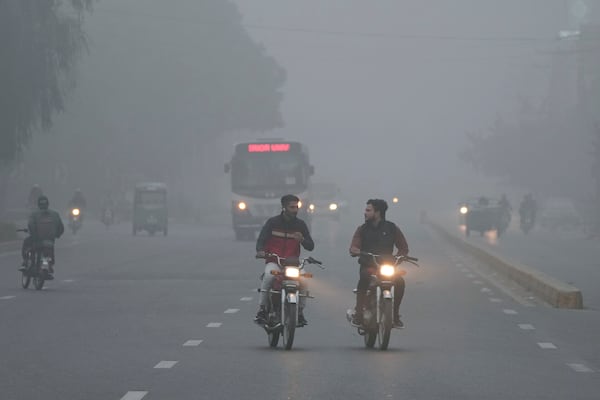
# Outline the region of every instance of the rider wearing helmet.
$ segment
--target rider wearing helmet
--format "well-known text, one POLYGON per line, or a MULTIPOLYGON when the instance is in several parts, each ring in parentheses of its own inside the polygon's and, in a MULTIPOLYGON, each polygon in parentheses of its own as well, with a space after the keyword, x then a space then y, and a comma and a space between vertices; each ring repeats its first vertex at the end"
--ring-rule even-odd
MULTIPOLYGON (((297 218, 299 197, 289 194, 281 198, 282 213, 267 220, 260 233, 256 245, 257 257, 264 258, 266 253, 274 253, 283 258, 290 257, 300 257, 300 245, 310 252, 314 249, 314 242, 304 221, 297 218)), ((276 258, 267 256, 265 271, 262 281, 259 299, 259 309, 254 322, 263 323, 267 320, 266 309, 268 297, 274 278, 270 271, 279 271, 276 258)), ((298 314, 298 325, 307 325, 303 311, 305 304, 305 298, 303 295, 300 299, 298 314)), ((301 290, 306 291, 306 285, 301 281, 301 290)))
POLYGON ((27 252, 30 248, 40 246, 42 241, 52 242, 51 253, 51 258, 50 273, 53 273, 53 266, 55 262, 54 251, 53 245, 55 240, 61 236, 64 232, 64 226, 58 212, 49 209, 49 201, 47 196, 43 195, 38 198, 37 202, 39 210, 33 212, 30 216, 28 222, 28 228, 29 236, 23 242, 22 247, 22 251, 23 262, 20 271, 25 271, 27 252))
MULTIPOLYGON (((408 246, 404 235, 395 223, 385 220, 385 213, 388 208, 387 201, 380 199, 369 199, 364 213, 365 223, 357 228, 353 236, 349 252, 353 256, 360 256, 358 261, 360 265, 355 311, 351 322, 358 326, 362 325, 362 310, 365 304, 367 291, 371 277, 371 269, 376 266, 371 258, 360 254, 366 252, 382 255, 393 255, 394 245, 398 250, 396 255, 408 255, 408 246)), ((405 327, 400 319, 399 308, 404 294, 405 282, 401 275, 396 275, 394 283, 394 326, 400 328, 405 327)))

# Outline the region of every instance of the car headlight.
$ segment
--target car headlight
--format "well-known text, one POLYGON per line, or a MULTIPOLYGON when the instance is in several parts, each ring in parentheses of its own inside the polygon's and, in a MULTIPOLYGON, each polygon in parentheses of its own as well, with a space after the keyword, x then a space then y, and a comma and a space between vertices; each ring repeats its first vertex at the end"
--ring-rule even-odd
POLYGON ((394 275, 395 273, 395 267, 391 265, 385 265, 385 264, 380 266, 380 274, 383 276, 390 277, 394 275))
POLYGON ((464 215, 465 214, 468 212, 468 207, 464 206, 462 206, 459 211, 460 213, 464 215))
POLYGON ((240 201, 237 206, 239 210, 243 211, 247 209, 247 204, 245 202, 241 201, 240 201))
POLYGON ((310 204, 309 206, 309 210, 314 211, 315 207, 315 206, 314 204, 310 204))
POLYGON ((77 216, 80 215, 80 210, 78 208, 74 208, 73 210, 72 208, 72 214, 73 216, 77 216))
POLYGON ((329 205, 329 209, 332 211, 333 211, 337 210, 338 206, 336 203, 332 203, 329 205))
POLYGON ((398 197, 393 197, 392 202, 394 203, 398 203, 399 201, 398 197))
POLYGON ((291 278, 297 278, 300 276, 300 272, 299 268, 293 267, 286 267, 285 270, 285 276, 291 278))

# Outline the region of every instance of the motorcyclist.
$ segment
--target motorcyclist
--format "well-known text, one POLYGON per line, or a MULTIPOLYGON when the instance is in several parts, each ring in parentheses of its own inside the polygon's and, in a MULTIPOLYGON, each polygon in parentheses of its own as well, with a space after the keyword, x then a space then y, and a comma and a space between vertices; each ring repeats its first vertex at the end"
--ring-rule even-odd
POLYGON ((26 262, 27 252, 32 248, 36 248, 40 246, 42 241, 48 241, 52 243, 50 258, 51 258, 49 271, 51 275, 54 271, 53 266, 55 263, 54 246, 53 246, 55 239, 59 238, 64 232, 64 226, 58 212, 49 209, 49 200, 44 194, 38 198, 37 202, 39 210, 32 212, 28 220, 28 228, 29 236, 24 239, 21 250, 23 261, 20 271, 25 271, 27 266, 26 262))
POLYGON ((529 216, 531 219, 532 225, 535 221, 536 214, 537 208, 537 204, 533 197, 531 193, 525 195, 520 204, 519 211, 520 218, 522 221, 529 216))
POLYGON ((69 207, 72 208, 78 208, 83 211, 86 207, 87 203, 81 189, 76 189, 69 203, 69 207))
MULTIPOLYGON (((356 304, 354 313, 352 317, 352 324, 361 326, 363 322, 362 311, 366 301, 366 293, 370 282, 372 271, 376 266, 372 258, 361 254, 361 251, 381 255, 393 255, 394 245, 397 249, 397 255, 407 255, 409 250, 404 234, 394 223, 385 219, 385 214, 388 207, 386 201, 379 199, 368 199, 364 214, 365 223, 357 228, 353 236, 349 251, 352 256, 360 256, 358 262, 360 266, 359 274, 360 278, 357 285, 356 304)), ((405 291, 405 281, 401 275, 396 275, 394 279, 394 326, 400 328, 405 327, 400 318, 399 309, 405 291)))
POLYGON ((43 192, 39 184, 34 184, 31 189, 28 198, 28 206, 30 209, 34 209, 37 207, 38 203, 38 198, 43 195, 43 192))
POLYGON ((110 220, 109 222, 111 222, 114 217, 114 210, 115 204, 110 194, 108 193, 107 193, 103 200, 102 205, 101 213, 103 222, 107 217, 111 219, 110 220), (110 217, 107 216, 107 211, 110 211, 110 217))
MULTIPOLYGON (((300 257, 300 245, 310 252, 314 249, 314 242, 304 221, 297 217, 299 206, 299 197, 289 194, 281 198, 282 213, 269 219, 262 228, 256 243, 257 258, 264 258, 267 253, 274 253, 284 258, 291 257, 300 257)), ((268 317, 266 309, 269 294, 274 278, 270 271, 280 271, 276 257, 266 257, 266 264, 261 286, 261 292, 259 298, 259 308, 254 321, 260 324, 265 323, 268 317)), ((298 325, 302 326, 307 324, 304 314, 305 297, 301 295, 299 304, 298 317, 298 325)), ((306 292, 306 283, 301 280, 301 291, 306 292)))

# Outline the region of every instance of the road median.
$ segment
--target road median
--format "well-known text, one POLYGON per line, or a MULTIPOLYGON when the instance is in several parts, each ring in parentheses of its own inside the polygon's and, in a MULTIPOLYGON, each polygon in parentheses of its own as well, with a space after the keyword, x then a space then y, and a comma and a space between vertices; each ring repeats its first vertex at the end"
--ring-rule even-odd
POLYGON ((430 226, 450 242, 491 267, 499 273, 518 284, 526 290, 531 292, 541 299, 553 306, 558 308, 579 309, 583 309, 583 297, 580 289, 559 280, 531 267, 510 261, 510 262, 488 249, 484 249, 476 244, 470 243, 463 238, 451 232, 439 224, 429 220, 430 226))

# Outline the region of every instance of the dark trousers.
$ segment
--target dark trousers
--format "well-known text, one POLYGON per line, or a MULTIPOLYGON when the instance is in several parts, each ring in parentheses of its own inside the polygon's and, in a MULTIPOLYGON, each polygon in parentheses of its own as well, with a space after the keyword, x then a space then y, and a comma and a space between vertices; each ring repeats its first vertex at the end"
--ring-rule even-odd
MULTIPOLYGON (((356 302, 356 311, 362 310, 365 305, 366 299, 366 293, 370 282, 372 273, 377 270, 372 267, 360 265, 359 276, 360 276, 357 287, 356 302)), ((401 275, 397 275, 394 279, 394 315, 399 315, 399 309, 405 290, 405 280, 401 275)))

